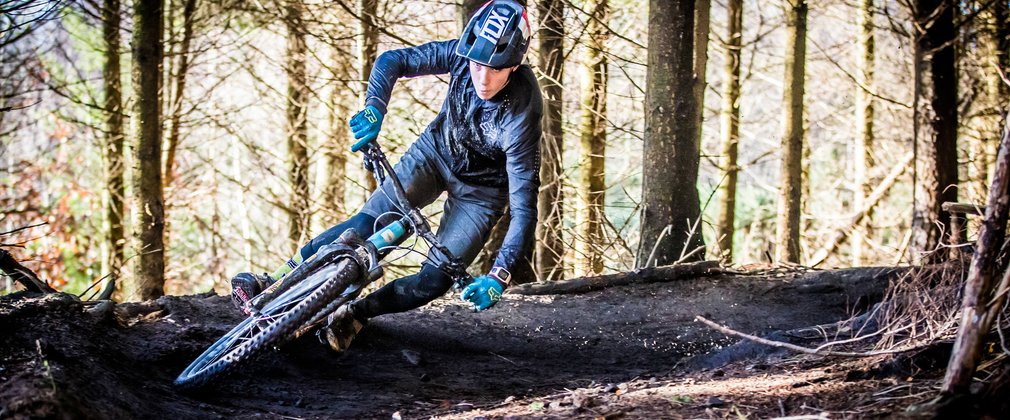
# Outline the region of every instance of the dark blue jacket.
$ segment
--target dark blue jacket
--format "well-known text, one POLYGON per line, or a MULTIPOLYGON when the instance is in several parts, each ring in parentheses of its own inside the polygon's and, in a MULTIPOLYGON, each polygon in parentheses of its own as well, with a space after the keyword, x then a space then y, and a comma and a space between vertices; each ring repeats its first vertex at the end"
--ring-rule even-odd
POLYGON ((472 85, 468 60, 455 54, 457 40, 429 43, 409 48, 387 51, 378 57, 370 75, 365 104, 375 106, 384 113, 394 85, 399 78, 448 73, 450 77, 449 89, 441 110, 421 135, 431 137, 439 152, 458 178, 467 183, 491 187, 508 188, 511 222, 495 264, 514 272, 517 262, 531 255, 537 219, 537 200, 539 185, 541 122, 543 103, 539 86, 529 66, 523 64, 512 74, 508 83, 496 96, 486 101, 478 97, 472 85))

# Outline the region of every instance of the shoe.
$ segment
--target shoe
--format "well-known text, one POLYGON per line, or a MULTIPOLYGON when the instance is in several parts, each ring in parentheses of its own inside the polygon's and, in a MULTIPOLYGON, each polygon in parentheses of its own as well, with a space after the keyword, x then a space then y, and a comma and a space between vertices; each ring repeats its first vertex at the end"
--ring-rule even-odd
POLYGON ((240 310, 244 310, 246 303, 272 284, 274 280, 266 274, 257 274, 249 272, 243 272, 238 274, 231 279, 232 291, 231 297, 233 305, 240 310))
POLYGON ((327 317, 327 324, 324 329, 326 340, 330 347, 337 353, 341 353, 349 347, 354 338, 364 327, 368 320, 361 319, 354 314, 351 303, 342 306, 327 317))

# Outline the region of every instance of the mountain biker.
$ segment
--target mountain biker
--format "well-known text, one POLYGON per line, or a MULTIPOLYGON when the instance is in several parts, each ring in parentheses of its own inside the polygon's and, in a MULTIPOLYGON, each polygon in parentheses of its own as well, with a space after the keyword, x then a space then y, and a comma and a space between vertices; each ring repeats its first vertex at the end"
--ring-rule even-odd
MULTIPOLYGON (((355 152, 378 136, 394 84, 399 78, 449 73, 449 88, 441 110, 394 167, 411 203, 421 208, 431 203, 445 190, 448 194, 436 237, 466 266, 472 262, 488 239, 491 230, 508 204, 512 216, 508 231, 490 273, 480 276, 463 290, 462 298, 472 303, 477 312, 495 305, 510 282, 511 273, 531 252, 536 221, 539 181, 542 97, 531 68, 522 63, 530 41, 530 27, 524 5, 514 0, 492 0, 484 4, 470 19, 458 40, 432 42, 414 47, 388 51, 378 57, 370 74, 364 109, 349 120, 356 142, 351 149, 355 152)), ((419 308, 447 292, 453 280, 436 266, 442 262, 437 254, 429 253, 429 259, 416 274, 400 278, 330 314, 325 332, 328 343, 337 353, 345 350, 370 317, 419 308)), ((273 274, 238 273, 232 280, 234 302, 240 306, 351 227, 363 238, 373 234, 376 220, 389 221, 380 216, 396 208, 381 191, 373 192, 359 213, 315 237, 273 274)))

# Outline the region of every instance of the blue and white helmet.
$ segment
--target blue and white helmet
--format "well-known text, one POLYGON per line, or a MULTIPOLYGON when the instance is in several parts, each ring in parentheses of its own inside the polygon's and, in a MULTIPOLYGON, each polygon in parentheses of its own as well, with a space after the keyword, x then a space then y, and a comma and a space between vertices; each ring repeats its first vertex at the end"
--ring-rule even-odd
POLYGON ((456 54, 481 64, 495 68, 511 67, 521 64, 530 44, 531 30, 525 7, 514 0, 491 0, 484 4, 471 18, 460 36, 456 50, 456 54))

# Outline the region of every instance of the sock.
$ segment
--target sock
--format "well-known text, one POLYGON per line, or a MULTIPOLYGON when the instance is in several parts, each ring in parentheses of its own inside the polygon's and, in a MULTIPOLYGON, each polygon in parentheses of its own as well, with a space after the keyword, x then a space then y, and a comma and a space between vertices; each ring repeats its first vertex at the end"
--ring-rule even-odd
POLYGON ((299 252, 290 259, 284 264, 276 269, 273 273, 268 276, 274 281, 278 280, 294 269, 299 264, 303 261, 303 258, 299 252))

